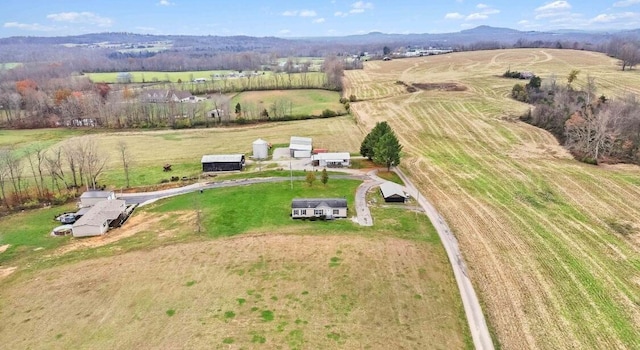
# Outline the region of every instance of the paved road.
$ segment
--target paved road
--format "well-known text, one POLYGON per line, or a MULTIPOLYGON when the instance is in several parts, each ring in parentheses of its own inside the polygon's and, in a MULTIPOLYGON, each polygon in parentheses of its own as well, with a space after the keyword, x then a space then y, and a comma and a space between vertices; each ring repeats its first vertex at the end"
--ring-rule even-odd
POLYGON ((416 198, 435 227, 444 246, 453 269, 454 275, 460 292, 475 348, 479 350, 493 350, 494 346, 479 301, 467 272, 467 269, 460 251, 457 240, 453 235, 445 221, 433 206, 417 189, 413 184, 399 168, 394 169, 404 182, 408 192, 415 198, 416 198))

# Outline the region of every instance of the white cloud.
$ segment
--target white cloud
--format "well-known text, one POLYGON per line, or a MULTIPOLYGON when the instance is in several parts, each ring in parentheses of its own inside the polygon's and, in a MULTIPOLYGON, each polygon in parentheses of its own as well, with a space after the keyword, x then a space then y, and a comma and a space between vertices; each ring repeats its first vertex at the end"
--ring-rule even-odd
POLYGON ((15 22, 7 22, 3 24, 4 29, 5 28, 16 28, 24 30, 33 31, 51 31, 55 29, 56 28, 41 25, 37 23, 31 23, 31 24, 15 22))
POLYGON ((475 6, 479 9, 481 9, 488 8, 489 6, 485 4, 481 3, 480 3, 475 6))
POLYGON ((569 10, 572 8, 570 4, 566 1, 553 1, 555 2, 548 3, 535 9, 536 12, 548 12, 552 11, 555 12, 561 10, 569 10))
POLYGON ((618 1, 613 4, 614 7, 626 7, 631 6, 636 4, 640 4, 640 0, 624 0, 622 1, 618 1))
POLYGON ((325 18, 316 18, 318 19, 314 19, 313 22, 314 23, 323 23, 325 22, 325 18))
POLYGON ((483 20, 488 18, 488 15, 481 13, 472 13, 465 18, 466 21, 479 20, 483 20))
POLYGON ((99 16, 91 12, 61 12, 63 13, 51 14, 45 16, 49 19, 60 22, 78 23, 96 25, 100 27, 108 27, 112 25, 113 21, 109 18, 99 16))
POLYGON ((591 23, 608 23, 615 22, 619 20, 623 20, 638 19, 640 18, 640 13, 630 12, 622 12, 624 13, 606 14, 600 14, 590 20, 591 23))
POLYGON ((280 30, 279 33, 280 34, 285 35, 291 33, 291 31, 287 29, 282 29, 284 30, 280 30))
POLYGON ((282 16, 292 16, 309 17, 313 17, 318 16, 316 12, 312 10, 287 10, 282 13, 282 16))
POLYGON ((447 13, 444 18, 447 19, 462 19, 465 17, 462 14, 455 12, 451 13, 447 13))
POLYGON ((334 16, 339 17, 344 17, 348 16, 348 13, 340 12, 342 11, 338 11, 334 13, 334 16))
POLYGON ((374 8, 374 6, 371 2, 357 1, 351 5, 351 9, 350 9, 349 13, 353 14, 357 14, 365 12, 366 10, 370 10, 374 8))
POLYGON ((168 6, 175 5, 175 3, 173 3, 167 0, 160 0, 157 4, 157 5, 162 6, 168 6))

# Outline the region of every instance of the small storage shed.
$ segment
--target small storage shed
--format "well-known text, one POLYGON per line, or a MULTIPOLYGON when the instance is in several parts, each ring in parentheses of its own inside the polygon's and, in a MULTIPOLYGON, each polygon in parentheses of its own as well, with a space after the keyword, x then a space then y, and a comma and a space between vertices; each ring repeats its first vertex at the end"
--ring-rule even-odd
POLYGON ((307 137, 303 137, 291 136, 289 148, 291 156, 297 158, 303 158, 311 156, 312 148, 312 139, 307 137))
POLYGON ((74 237, 81 237, 96 236, 105 234, 111 226, 119 226, 124 219, 126 208, 126 204, 124 200, 111 199, 113 200, 104 200, 97 203, 92 207, 77 221, 72 225, 72 233, 74 237))
POLYGON ((344 198, 293 198, 291 206, 292 211, 291 215, 293 219, 300 218, 304 219, 309 218, 333 219, 336 218, 346 218, 348 213, 347 204, 347 200, 344 198))
POLYGON ((312 163, 314 166, 329 167, 350 167, 350 154, 347 152, 339 152, 337 153, 320 153, 312 155, 312 163))
POLYGON ((224 171, 229 171, 242 170, 245 164, 245 158, 244 154, 229 154, 225 155, 204 155, 201 160, 203 172, 224 171))
POLYGON ((388 181, 380 184, 380 190, 385 202, 400 202, 404 203, 408 197, 408 196, 404 190, 403 186, 393 182, 388 181))
POLYGON ((102 201, 115 199, 115 193, 112 191, 101 191, 95 190, 97 191, 87 191, 82 194, 80 198, 80 203, 79 205, 81 208, 86 207, 90 207, 102 201))
POLYGON ((269 146, 268 142, 262 139, 258 139, 253 142, 252 147, 253 145, 253 158, 256 159, 264 159, 268 158, 268 154, 269 146))

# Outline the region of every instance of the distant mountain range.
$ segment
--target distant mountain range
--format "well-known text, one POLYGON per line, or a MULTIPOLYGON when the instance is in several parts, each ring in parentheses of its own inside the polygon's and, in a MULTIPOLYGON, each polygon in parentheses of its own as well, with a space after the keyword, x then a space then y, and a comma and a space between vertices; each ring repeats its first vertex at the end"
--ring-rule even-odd
MULTIPOLYGON (((540 42, 547 43, 557 43, 563 47, 569 44, 580 43, 580 48, 596 47, 615 37, 640 39, 640 29, 612 32, 593 32, 577 30, 537 31, 523 31, 507 28, 500 28, 488 26, 480 26, 475 28, 452 33, 392 34, 373 32, 367 34, 329 37, 306 37, 292 38, 233 36, 214 36, 162 35, 138 34, 117 32, 99 33, 57 37, 35 37, 27 36, 0 38, 0 52, 3 47, 7 52, 11 51, 15 57, 23 47, 27 52, 41 45, 57 46, 59 45, 98 48, 122 52, 126 50, 147 50, 151 52, 158 52, 166 50, 204 52, 239 52, 243 51, 293 53, 299 54, 322 55, 332 52, 342 52, 358 50, 380 50, 383 45, 396 48, 402 46, 466 48, 473 44, 477 48, 483 48, 482 43, 493 48, 502 45, 506 47, 512 46, 523 47, 528 43, 540 42)), ((0 54, 0 59, 7 58, 0 54)))

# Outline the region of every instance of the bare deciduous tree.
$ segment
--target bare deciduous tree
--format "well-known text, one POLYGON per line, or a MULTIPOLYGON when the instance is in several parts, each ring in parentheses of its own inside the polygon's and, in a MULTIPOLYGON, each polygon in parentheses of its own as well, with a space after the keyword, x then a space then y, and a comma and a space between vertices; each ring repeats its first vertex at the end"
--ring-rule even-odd
POLYGON ((124 172, 126 184, 126 188, 130 188, 130 169, 132 161, 131 155, 129 150, 128 145, 125 141, 122 140, 118 142, 118 149, 124 172))

